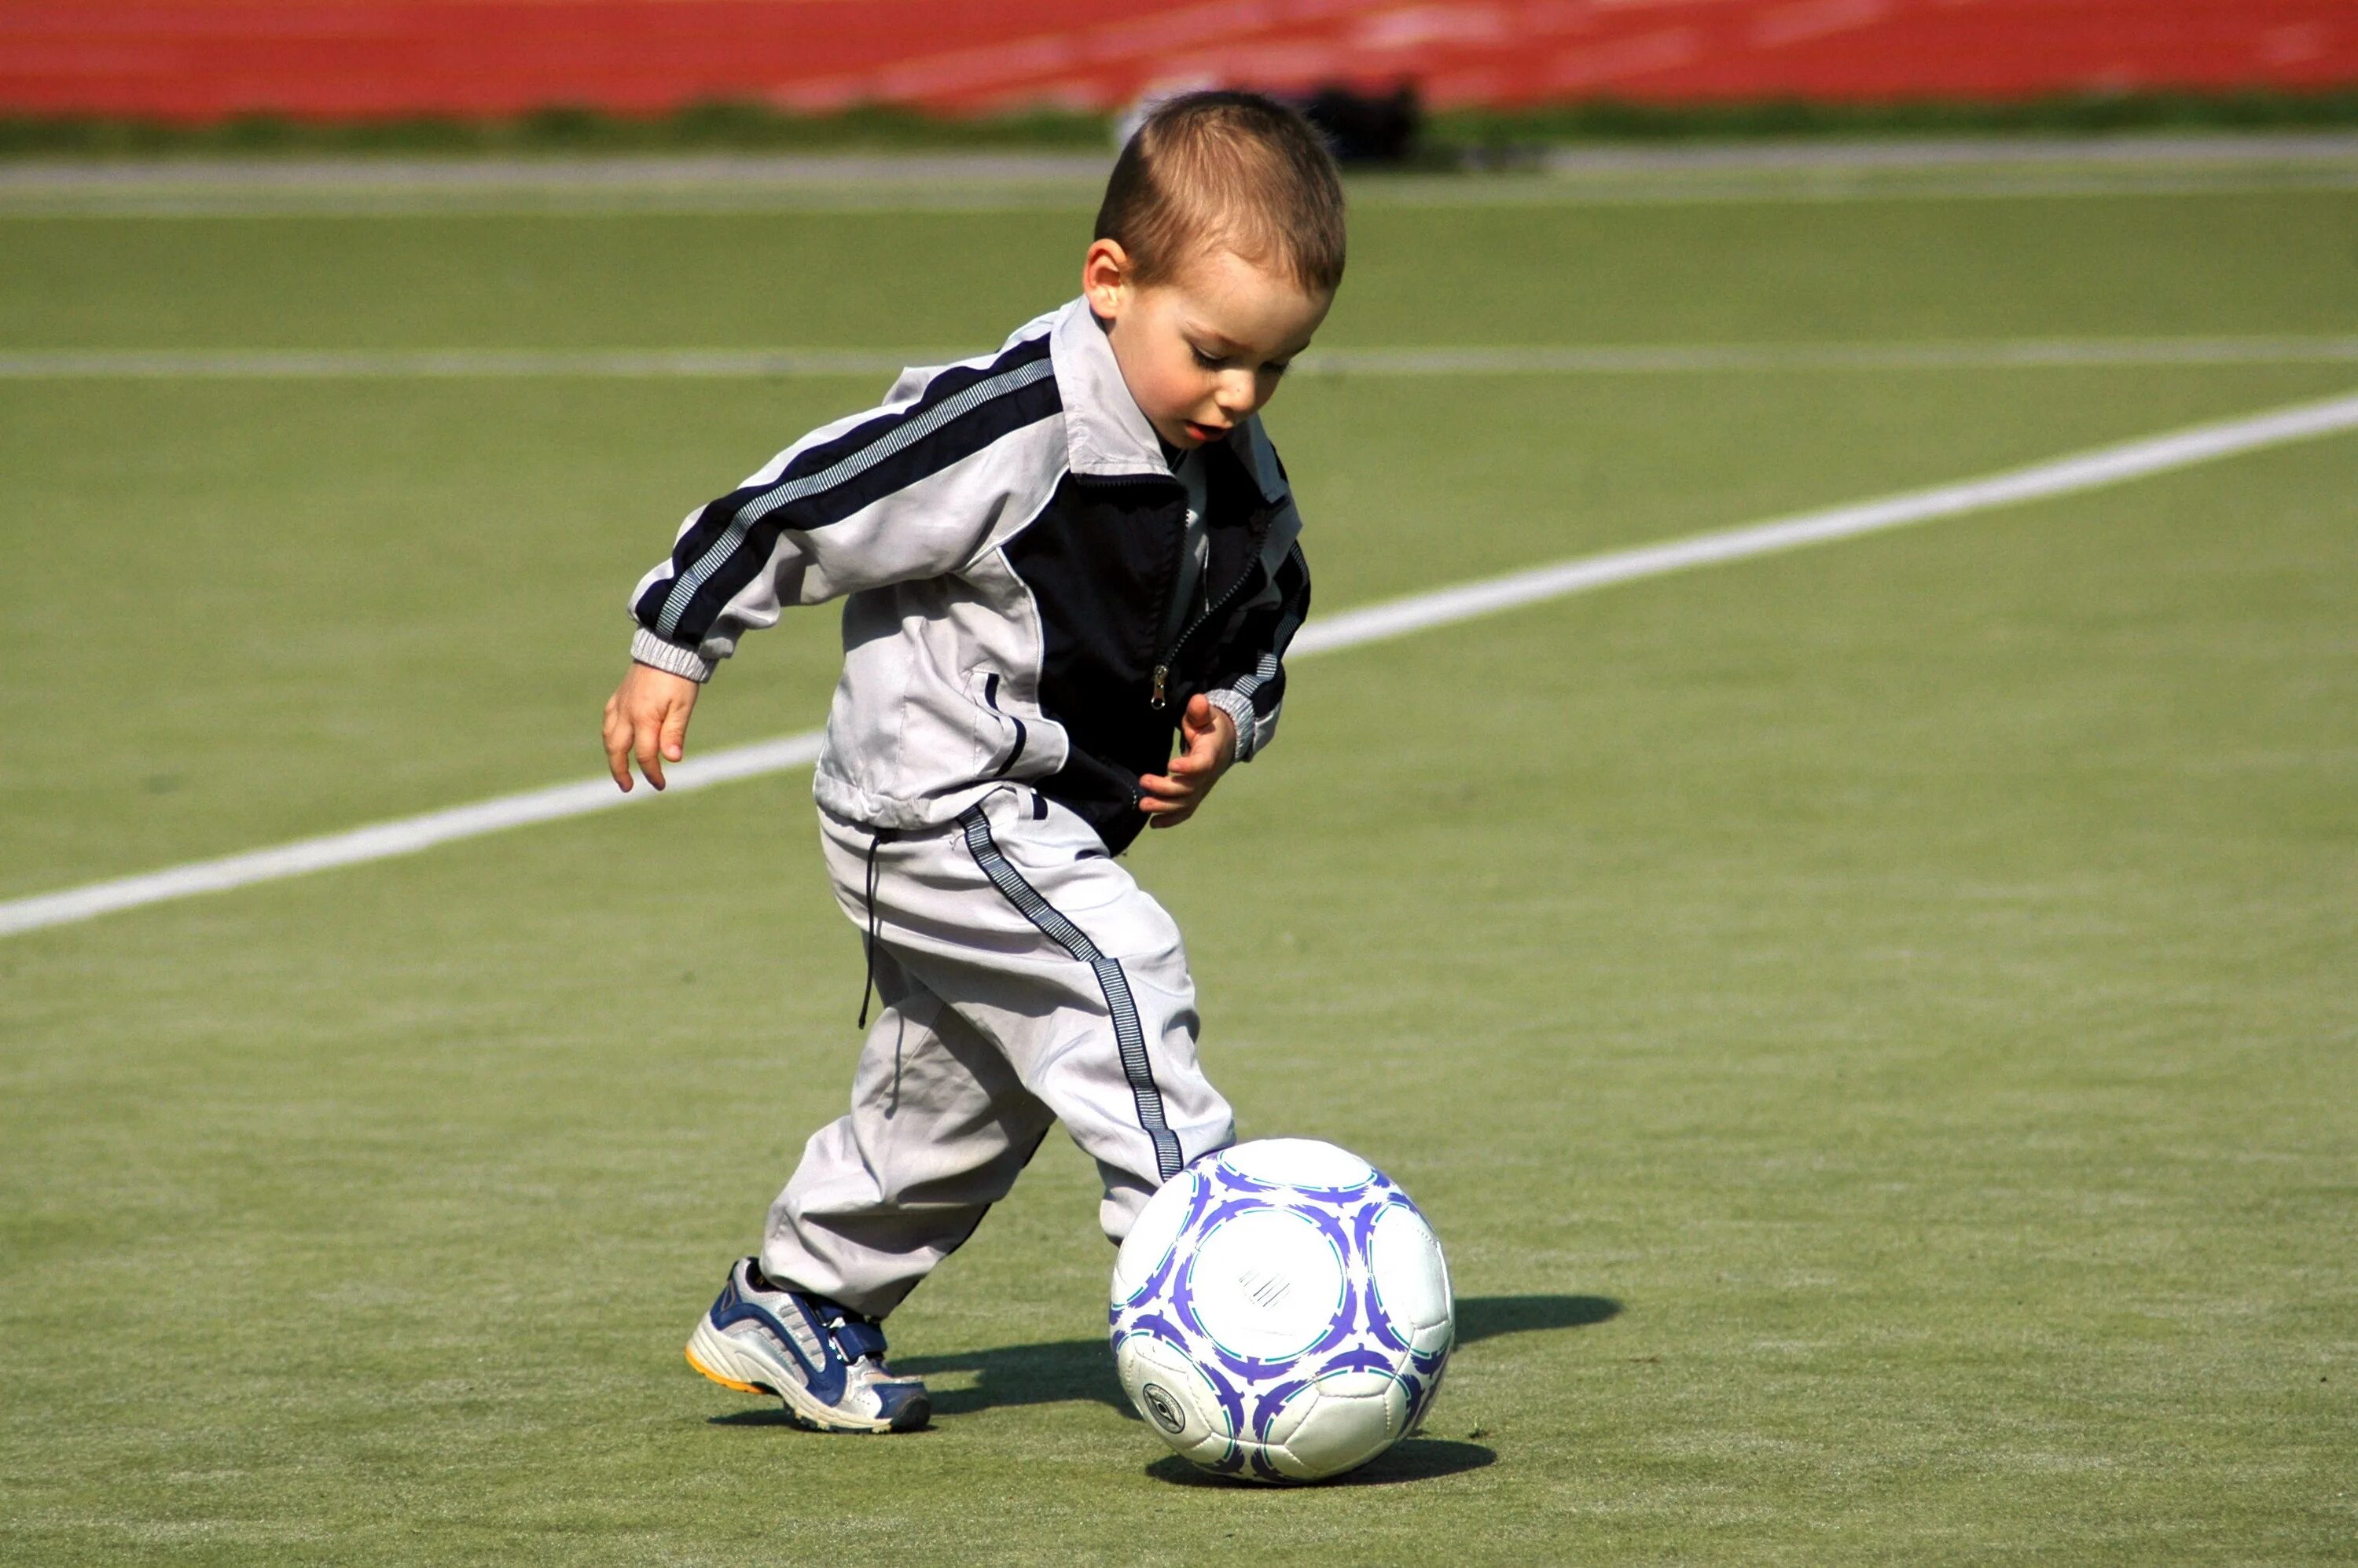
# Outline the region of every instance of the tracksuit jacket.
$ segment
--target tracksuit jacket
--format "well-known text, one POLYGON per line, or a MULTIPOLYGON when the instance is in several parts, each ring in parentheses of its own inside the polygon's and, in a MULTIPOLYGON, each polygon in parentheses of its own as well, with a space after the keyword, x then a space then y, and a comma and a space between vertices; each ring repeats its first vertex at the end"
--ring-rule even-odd
POLYGON ((1152 427, 1126 389, 1101 323, 1078 298, 1020 328, 996 355, 903 372, 881 407, 821 427, 684 522, 672 551, 633 591, 634 659, 702 682, 746 631, 773 625, 783 606, 843 599, 844 662, 814 784, 818 805, 838 818, 894 831, 942 827, 1005 781, 1022 781, 1081 816, 1116 854, 1144 827, 1137 777, 1166 766, 1179 714, 1198 692, 1235 719, 1240 762, 1270 742, 1284 690, 1283 653, 1307 611, 1311 585, 1285 471, 1256 416, 1206 449, 1205 557, 1194 601, 1170 634, 1186 534, 1186 498, 1152 427))

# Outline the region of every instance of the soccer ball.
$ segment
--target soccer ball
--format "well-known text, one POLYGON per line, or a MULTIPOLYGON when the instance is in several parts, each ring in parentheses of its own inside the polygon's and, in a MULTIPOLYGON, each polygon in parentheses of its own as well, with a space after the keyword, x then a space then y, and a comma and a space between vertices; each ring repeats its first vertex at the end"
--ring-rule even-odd
POLYGON ((1417 1428, 1438 1389, 1454 1338, 1453 1296, 1442 1249, 1422 1215, 1398 1186, 1359 1157, 1320 1141, 1282 1139, 1249 1142, 1198 1159, 1152 1195, 1120 1251, 1111 1287, 1111 1339, 1121 1385, 1147 1423, 1178 1454, 1209 1472, 1265 1482, 1313 1480, 1338 1475, 1369 1460, 1417 1428))

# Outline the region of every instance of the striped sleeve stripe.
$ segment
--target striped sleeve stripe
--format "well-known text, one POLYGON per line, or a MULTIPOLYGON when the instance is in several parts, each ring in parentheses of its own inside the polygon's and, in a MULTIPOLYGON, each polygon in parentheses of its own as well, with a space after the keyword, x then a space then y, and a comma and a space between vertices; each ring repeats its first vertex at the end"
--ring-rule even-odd
POLYGON ((1272 648, 1260 655, 1253 672, 1235 683, 1232 689, 1251 702, 1257 714, 1263 709, 1258 693, 1276 683, 1269 706, 1273 709, 1277 692, 1282 690, 1282 654, 1300 626, 1307 608, 1308 568, 1298 541, 1292 546, 1278 573, 1278 585, 1283 597, 1281 615, 1271 639, 1272 648))
POLYGON ((1275 676, 1280 667, 1280 661, 1274 654, 1263 654, 1260 658, 1253 673, 1237 681, 1231 688, 1240 697, 1249 699, 1267 682, 1275 676))
POLYGON ((817 474, 781 481, 740 510, 741 519, 754 522, 783 505, 834 489, 874 467, 946 425, 995 397, 1021 389, 1054 373, 1052 363, 1044 356, 968 386, 950 398, 893 426, 881 438, 817 474))
POLYGON ((1258 610, 1245 631, 1245 646, 1261 645, 1251 670, 1208 695, 1210 700, 1229 715, 1236 726, 1236 761, 1245 762, 1256 755, 1273 731, 1286 685, 1282 654, 1302 625, 1309 606, 1309 572, 1298 541, 1292 545, 1274 576, 1277 603, 1258 610))
MULTIPOLYGON (((1019 343, 982 373, 946 371, 912 408, 861 425, 837 440, 798 455, 777 478, 763 485, 741 490, 707 511, 727 511, 728 524, 670 583, 651 629, 666 641, 679 638, 682 622, 704 589, 736 557, 759 524, 783 508, 803 503, 813 514, 801 525, 815 526, 838 520, 866 503, 814 509, 807 504, 846 491, 938 432, 999 399, 1010 397, 1054 375, 1045 337, 1019 343)), ((900 489, 980 449, 957 444, 931 455, 915 471, 893 475, 900 489)), ((1043 418, 1058 405, 1052 395, 1026 413, 1043 418)))

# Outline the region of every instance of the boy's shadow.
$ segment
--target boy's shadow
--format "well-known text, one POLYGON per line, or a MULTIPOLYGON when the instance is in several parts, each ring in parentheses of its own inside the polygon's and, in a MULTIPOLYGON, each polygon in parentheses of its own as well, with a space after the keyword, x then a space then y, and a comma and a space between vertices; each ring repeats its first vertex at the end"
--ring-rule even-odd
MULTIPOLYGON (((895 1357, 893 1369, 922 1377, 967 1371, 976 1374, 971 1387, 935 1390, 931 1400, 936 1414, 956 1415, 994 1407, 1093 1400, 1137 1420, 1114 1377, 1110 1349, 1105 1338, 1053 1341, 951 1354, 895 1357)), ((1461 1298, 1456 1302, 1458 1347, 1503 1335, 1576 1328, 1603 1322, 1620 1314, 1622 1304, 1610 1298, 1586 1295, 1537 1294, 1461 1298)), ((1407 1479, 1396 1465, 1368 1479, 1407 1479)), ((1420 1449, 1469 1447, 1466 1444, 1439 1445, 1427 1442, 1420 1449)))

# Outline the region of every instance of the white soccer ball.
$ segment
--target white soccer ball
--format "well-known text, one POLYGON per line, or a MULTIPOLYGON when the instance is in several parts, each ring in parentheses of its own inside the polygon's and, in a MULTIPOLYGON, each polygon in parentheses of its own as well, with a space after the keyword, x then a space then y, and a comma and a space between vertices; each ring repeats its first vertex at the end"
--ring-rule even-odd
POLYGON ((1178 1454, 1209 1472, 1266 1482, 1328 1478, 1367 1462, 1417 1428, 1437 1391, 1454 1340, 1454 1299, 1441 1247, 1422 1215, 1398 1186, 1359 1157, 1320 1141, 1283 1139, 1249 1142, 1198 1159, 1152 1195, 1120 1251, 1111 1286, 1111 1337, 1120 1383, 1148 1424, 1178 1454))

